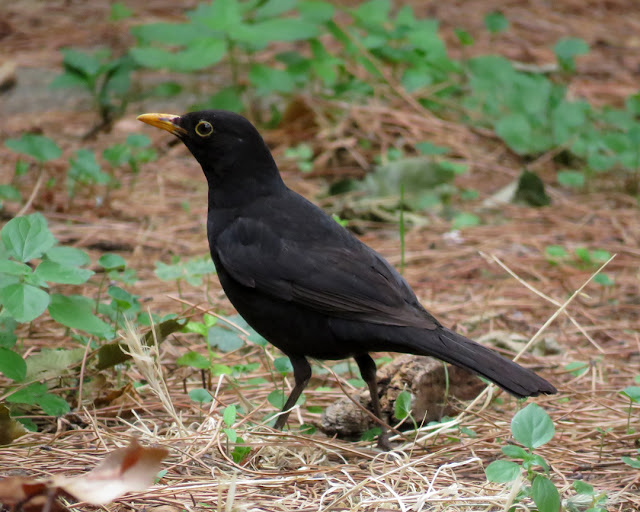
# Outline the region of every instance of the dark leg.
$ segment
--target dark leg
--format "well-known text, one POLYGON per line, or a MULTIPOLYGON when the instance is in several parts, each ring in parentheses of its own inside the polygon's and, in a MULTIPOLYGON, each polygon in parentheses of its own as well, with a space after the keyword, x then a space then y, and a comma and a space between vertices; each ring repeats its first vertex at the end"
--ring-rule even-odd
MULTIPOLYGON (((367 354, 359 355, 354 358, 359 367, 362 378, 367 384, 370 392, 374 415, 382 421, 380 405, 378 394, 378 390, 376 372, 376 365, 372 358, 367 354)), ((392 448, 389 442, 386 427, 382 424, 380 424, 381 432, 378 438, 378 447, 385 450, 391 450, 392 448)))
POLYGON ((282 430, 286 422, 290 412, 290 409, 295 406, 296 403, 311 377, 311 368, 306 358, 299 356, 289 356, 294 372, 295 385, 284 406, 281 413, 278 417, 274 427, 275 429, 282 430))

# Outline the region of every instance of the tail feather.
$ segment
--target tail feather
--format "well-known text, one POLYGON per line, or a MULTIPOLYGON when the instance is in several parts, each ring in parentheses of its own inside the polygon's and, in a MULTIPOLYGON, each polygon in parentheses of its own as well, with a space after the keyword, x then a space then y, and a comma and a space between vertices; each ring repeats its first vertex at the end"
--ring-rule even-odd
POLYGON ((550 383, 532 371, 527 369, 495 352, 449 329, 443 327, 430 332, 429 343, 412 344, 417 353, 436 357, 440 359, 485 377, 506 391, 520 398, 542 394, 553 394, 557 392, 556 388, 550 383))

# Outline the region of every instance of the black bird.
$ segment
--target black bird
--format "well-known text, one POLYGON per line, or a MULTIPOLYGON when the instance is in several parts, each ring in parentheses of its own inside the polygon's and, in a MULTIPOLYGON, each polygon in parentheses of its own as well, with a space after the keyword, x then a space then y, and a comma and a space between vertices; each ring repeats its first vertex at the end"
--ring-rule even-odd
MULTIPOLYGON (((368 352, 387 351, 432 356, 481 375, 517 397, 556 393, 554 386, 530 370, 447 328, 422 307, 409 285, 383 257, 359 240, 320 209, 285 185, 269 149, 255 127, 241 115, 221 110, 207 110, 182 115, 146 114, 137 117, 140 121, 171 132, 185 144, 201 166, 208 182, 208 210, 207 227, 209 247, 222 287, 234 307, 255 330, 289 357, 294 371, 295 385, 274 426, 283 428, 289 414, 312 375, 307 357, 322 359, 354 358, 370 391, 374 413, 380 419, 375 363, 368 352)), ((384 429, 378 441, 380 447, 389 448, 384 429)))

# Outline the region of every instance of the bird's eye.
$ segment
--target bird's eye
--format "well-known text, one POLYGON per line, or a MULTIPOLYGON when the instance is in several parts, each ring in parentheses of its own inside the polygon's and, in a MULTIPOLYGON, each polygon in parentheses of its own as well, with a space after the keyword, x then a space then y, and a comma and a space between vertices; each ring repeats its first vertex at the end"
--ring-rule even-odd
POLYGON ((198 135, 202 137, 206 137, 210 136, 213 132, 213 127, 210 122, 205 121, 201 121, 196 125, 195 130, 198 135))

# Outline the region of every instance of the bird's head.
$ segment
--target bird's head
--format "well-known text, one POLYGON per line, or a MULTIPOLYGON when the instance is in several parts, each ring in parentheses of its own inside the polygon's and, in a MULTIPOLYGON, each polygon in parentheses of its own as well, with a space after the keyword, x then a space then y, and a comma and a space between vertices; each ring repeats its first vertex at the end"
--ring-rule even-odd
POLYGON ((152 113, 140 115, 137 119, 148 124, 165 130, 177 136, 187 147, 200 164, 211 187, 235 188, 239 186, 249 187, 253 184, 266 184, 270 182, 280 182, 279 172, 268 148, 256 128, 243 116, 225 110, 205 110, 178 115, 152 113))

